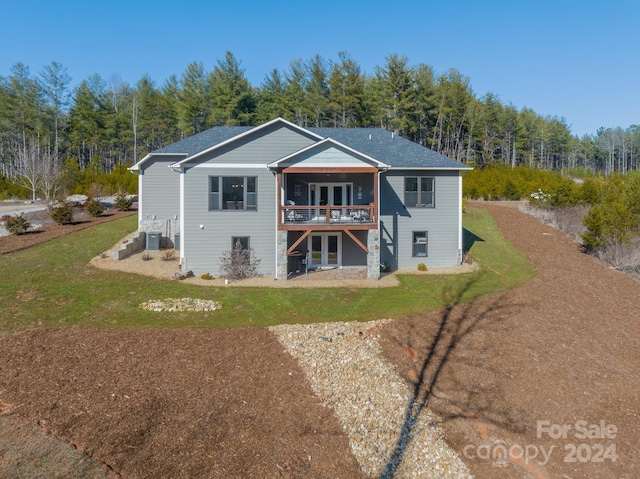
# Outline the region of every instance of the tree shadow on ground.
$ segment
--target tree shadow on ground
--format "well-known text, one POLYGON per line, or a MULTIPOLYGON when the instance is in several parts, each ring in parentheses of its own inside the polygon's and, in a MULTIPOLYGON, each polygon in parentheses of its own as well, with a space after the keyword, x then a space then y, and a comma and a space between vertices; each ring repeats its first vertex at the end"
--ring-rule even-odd
MULTIPOLYGON (((494 379, 499 373, 488 366, 482 359, 488 352, 479 347, 477 341, 463 341, 473 334, 495 334, 499 330, 501 319, 508 309, 522 306, 508 303, 503 295, 491 301, 468 302, 468 295, 476 279, 471 278, 456 290, 445 291, 446 306, 439 314, 437 321, 429 323, 429 340, 420 347, 421 351, 411 351, 420 358, 415 363, 412 395, 406 409, 404 422, 398 435, 398 442, 379 478, 392 479, 398 471, 421 414, 427 407, 445 421, 461 418, 478 418, 513 432, 522 432, 527 429, 527 422, 519 411, 496 410, 485 398, 490 390, 494 397, 499 387, 494 379), (462 378, 456 378, 455 371, 466 368, 462 378), (479 378, 470 382, 469 376, 479 378), (462 394, 448 394, 451 390, 462 394), (446 381, 446 388, 439 387, 446 381)), ((411 339, 396 338, 404 350, 411 339)), ((419 334, 424 335, 425 322, 421 321, 419 334)))

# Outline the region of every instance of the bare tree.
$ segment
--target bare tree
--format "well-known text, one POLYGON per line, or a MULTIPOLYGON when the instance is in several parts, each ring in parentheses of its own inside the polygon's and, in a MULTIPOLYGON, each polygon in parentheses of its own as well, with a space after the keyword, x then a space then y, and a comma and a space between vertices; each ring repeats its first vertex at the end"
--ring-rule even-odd
POLYGON ((38 193, 42 193, 46 201, 48 202, 55 198, 60 192, 61 188, 61 170, 49 148, 43 149, 40 146, 36 138, 31 138, 24 146, 18 145, 15 150, 15 161, 16 179, 17 183, 27 188, 31 191, 32 201, 36 200, 38 193))
POLYGON ((28 188, 31 192, 32 199, 34 202, 41 185, 40 162, 38 156, 38 143, 33 139, 23 144, 18 144, 15 148, 14 156, 15 160, 15 164, 16 182, 22 186, 28 188))

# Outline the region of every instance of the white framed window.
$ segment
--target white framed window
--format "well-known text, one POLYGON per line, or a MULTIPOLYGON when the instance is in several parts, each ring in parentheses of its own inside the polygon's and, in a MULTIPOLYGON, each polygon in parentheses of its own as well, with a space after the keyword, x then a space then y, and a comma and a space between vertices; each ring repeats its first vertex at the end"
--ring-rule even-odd
POLYGON ((209 211, 222 210, 228 210, 257 211, 257 177, 253 176, 209 176, 209 211))
POLYGON ((428 231, 412 231, 412 257, 428 257, 428 231))
POLYGON ((434 177, 424 177, 418 176, 416 177, 405 177, 404 203, 406 207, 419 208, 435 208, 435 181, 434 177))

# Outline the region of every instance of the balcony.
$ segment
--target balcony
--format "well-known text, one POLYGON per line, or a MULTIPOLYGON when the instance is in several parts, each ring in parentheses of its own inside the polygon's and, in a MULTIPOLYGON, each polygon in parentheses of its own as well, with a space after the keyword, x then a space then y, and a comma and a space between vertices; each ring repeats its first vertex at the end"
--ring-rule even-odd
POLYGON ((371 229, 377 227, 377 221, 376 216, 377 210, 374 204, 364 206, 351 205, 345 206, 327 205, 317 206, 287 205, 281 207, 280 224, 280 229, 340 229, 344 228, 353 229, 371 229))

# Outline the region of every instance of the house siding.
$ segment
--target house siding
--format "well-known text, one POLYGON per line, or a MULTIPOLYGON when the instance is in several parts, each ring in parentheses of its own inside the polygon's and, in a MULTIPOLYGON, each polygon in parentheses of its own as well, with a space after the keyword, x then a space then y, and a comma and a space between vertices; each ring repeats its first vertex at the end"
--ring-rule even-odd
POLYGON ((381 175, 380 196, 381 210, 380 214, 381 226, 381 262, 400 269, 404 268, 415 269, 419 263, 423 263, 428 267, 444 267, 458 265, 460 260, 459 241, 459 215, 461 210, 459 186, 459 171, 417 171, 390 171, 381 175), (404 208, 404 179, 411 176, 422 176, 435 177, 435 208, 404 208), (412 235, 413 231, 428 231, 428 244, 427 257, 412 257, 412 235))
MULTIPOLYGON (((161 231, 166 237, 181 232, 181 267, 198 275, 209 273, 215 276, 220 275, 220 257, 232 248, 232 237, 249 237, 254 256, 260 260, 259 274, 286 278, 287 250, 301 233, 297 231, 278 231, 279 213, 276 173, 268 167, 292 165, 301 169, 283 175, 283 201, 293 200, 299 205, 309 204, 310 183, 349 183, 353 205, 366 205, 376 200, 373 192, 379 191, 379 230, 353 231, 360 242, 369 248, 368 254, 346 234, 342 233, 342 266, 367 266, 369 278, 379 277, 379 261, 391 267, 414 269, 421 262, 430 267, 456 266, 460 260, 460 202, 461 178, 458 164, 432 152, 437 157, 432 161, 425 157, 425 150, 413 144, 395 142, 391 147, 373 142, 369 133, 366 143, 359 143, 348 135, 344 139, 355 141, 344 148, 332 141, 307 148, 321 139, 282 120, 259 128, 242 132, 240 136, 216 145, 209 144, 196 136, 187 154, 195 154, 186 161, 184 155, 176 154, 152 156, 140 163, 140 230, 161 231), (209 210, 210 180, 214 176, 257 177, 257 210, 209 210), (409 176, 434 177, 435 208, 404 208, 404 179, 409 176), (392 167, 378 175, 369 172, 356 174, 355 169, 339 172, 336 167, 372 166, 368 158, 350 149, 358 149, 392 167), (427 257, 413 257, 413 234, 417 231, 426 231, 428 235, 427 257), (168 167, 176 163, 181 173, 168 167), (421 163, 431 166, 432 170, 422 169, 421 163), (373 183, 379 177, 379 190, 373 183), (394 164, 398 154, 402 158, 394 164), (333 167, 337 170, 322 170, 333 167)), ((304 242, 296 249, 303 251, 307 248, 304 242)))
POLYGON ((205 162, 211 164, 245 164, 266 165, 316 142, 317 140, 283 125, 274 125, 249 135, 209 152, 194 158, 193 163, 201 164, 205 162))
POLYGON ((345 167, 370 167, 374 165, 371 161, 365 161, 357 156, 353 153, 345 151, 335 146, 327 145, 322 145, 300 154, 289 160, 281 162, 279 166, 316 167, 330 167, 334 166, 345 167))
POLYGON ((284 125, 276 125, 253 135, 249 135, 230 144, 198 157, 195 164, 186 164, 184 179, 184 231, 182 239, 184 252, 183 256, 186 267, 198 275, 208 273, 217 276, 220 272, 220 256, 231 249, 231 238, 237 236, 247 236, 256 258, 260 260, 259 274, 276 276, 277 204, 275 174, 266 168, 268 164, 294 151, 301 149, 317 141, 284 125), (257 176, 257 211, 209 211, 209 176, 257 176))
POLYGON ((139 215, 139 229, 146 231, 159 231, 173 239, 173 235, 177 232, 177 224, 176 217, 179 217, 180 209, 179 182, 179 174, 168 167, 183 157, 163 156, 161 157, 153 157, 146 161, 139 172, 140 200, 139 215))
MULTIPOLYGON (((366 266, 367 262, 367 253, 346 234, 342 234, 342 265, 346 267, 355 266, 360 266, 358 267, 366 266)), ((355 231, 354 234, 362 244, 367 245, 368 240, 367 231, 355 231)))
POLYGON ((182 255, 186 260, 186 266, 197 275, 208 273, 216 276, 220 273, 220 258, 224 252, 232 248, 232 237, 245 236, 250 238, 250 246, 254 251, 255 256, 260 260, 260 274, 273 275, 275 271, 276 225, 276 212, 275 181, 272 173, 264 168, 244 168, 240 171, 232 168, 193 168, 188 170, 184 176, 185 203, 183 225, 184 230, 182 235, 183 249, 182 255), (257 176, 257 211, 220 210, 209 211, 209 176, 257 176))

